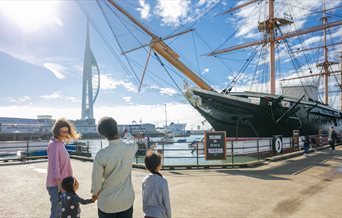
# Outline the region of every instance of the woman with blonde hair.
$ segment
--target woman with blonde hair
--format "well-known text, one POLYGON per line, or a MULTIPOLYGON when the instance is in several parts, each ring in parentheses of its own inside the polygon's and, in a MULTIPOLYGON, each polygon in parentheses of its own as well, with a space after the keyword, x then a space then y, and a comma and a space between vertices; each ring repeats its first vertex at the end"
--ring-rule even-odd
POLYGON ((68 154, 64 145, 73 139, 75 140, 80 138, 80 134, 77 133, 74 125, 64 118, 61 118, 56 120, 52 129, 52 133, 53 135, 49 141, 47 153, 48 153, 48 164, 47 177, 46 184, 48 192, 50 196, 51 207, 50 218, 61 217, 61 206, 59 202, 59 195, 62 189, 61 187, 61 183, 64 178, 71 176, 73 176, 69 154, 68 154))

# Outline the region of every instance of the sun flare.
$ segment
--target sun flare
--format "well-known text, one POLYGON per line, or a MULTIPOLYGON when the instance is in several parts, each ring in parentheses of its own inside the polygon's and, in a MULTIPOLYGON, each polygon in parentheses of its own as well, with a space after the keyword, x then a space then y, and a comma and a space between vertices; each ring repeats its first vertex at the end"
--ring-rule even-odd
POLYGON ((26 31, 35 31, 46 26, 50 23, 54 21, 55 17, 56 9, 56 1, 33 1, 29 0, 23 1, 15 0, 17 1, 4 1, 0 1, 0 13, 4 15, 17 26, 22 29, 26 31))

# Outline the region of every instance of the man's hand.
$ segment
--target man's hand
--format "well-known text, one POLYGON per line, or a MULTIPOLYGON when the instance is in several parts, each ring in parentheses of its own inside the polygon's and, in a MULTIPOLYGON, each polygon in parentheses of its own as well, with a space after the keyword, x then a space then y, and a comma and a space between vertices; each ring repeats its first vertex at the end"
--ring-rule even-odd
POLYGON ((92 202, 95 202, 97 200, 98 196, 98 193, 97 195, 93 195, 92 198, 92 202))

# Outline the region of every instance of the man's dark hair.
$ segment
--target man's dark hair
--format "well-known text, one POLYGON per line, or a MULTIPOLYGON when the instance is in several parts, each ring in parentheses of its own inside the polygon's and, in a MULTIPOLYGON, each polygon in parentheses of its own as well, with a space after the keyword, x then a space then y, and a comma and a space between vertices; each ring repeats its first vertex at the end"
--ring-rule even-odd
POLYGON ((99 134, 103 136, 109 140, 111 140, 118 137, 118 132, 117 123, 113 118, 109 117, 104 117, 100 119, 97 126, 97 130, 99 134))
POLYGON ((69 192, 74 193, 74 189, 73 187, 75 182, 74 177, 70 176, 65 178, 64 178, 61 185, 62 185, 63 190, 66 190, 64 191, 69 192))
POLYGON ((160 154, 155 152, 151 150, 148 150, 146 153, 145 159, 144 160, 146 169, 150 171, 151 173, 160 175, 161 176, 156 170, 157 168, 161 163, 161 156, 160 154))

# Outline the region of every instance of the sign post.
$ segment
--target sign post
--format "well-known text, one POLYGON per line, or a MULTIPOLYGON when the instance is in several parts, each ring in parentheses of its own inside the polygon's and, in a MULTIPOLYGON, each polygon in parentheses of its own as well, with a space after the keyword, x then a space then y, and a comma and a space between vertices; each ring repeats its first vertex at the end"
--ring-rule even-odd
POLYGON ((317 144, 318 146, 322 146, 323 144, 323 140, 321 139, 323 139, 322 135, 323 137, 323 133, 322 129, 319 129, 318 133, 317 144))
POLYGON ((226 158, 226 132, 224 131, 206 131, 204 134, 205 155, 205 160, 225 160, 226 158))
POLYGON ((293 150, 299 150, 299 130, 293 130, 293 139, 292 137, 293 143, 293 150))

